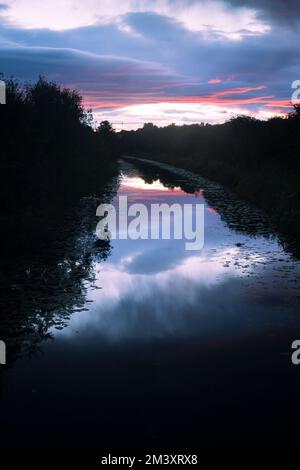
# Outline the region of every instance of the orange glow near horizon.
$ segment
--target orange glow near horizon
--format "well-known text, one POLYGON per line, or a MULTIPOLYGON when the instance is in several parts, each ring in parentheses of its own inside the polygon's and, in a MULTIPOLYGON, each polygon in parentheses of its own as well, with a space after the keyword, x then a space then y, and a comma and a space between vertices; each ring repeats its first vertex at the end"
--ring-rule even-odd
MULTIPOLYGON (((185 109, 181 109, 177 117, 175 112, 169 122, 181 123, 180 116, 184 113, 189 114, 191 105, 196 105, 211 106, 215 108, 215 114, 219 115, 218 120, 214 119, 214 113, 210 116, 196 117, 188 122, 224 122, 235 114, 245 114, 252 115, 261 119, 267 119, 273 116, 284 116, 292 107, 290 100, 277 99, 274 95, 265 94, 253 96, 253 92, 259 92, 265 90, 267 86, 260 85, 252 87, 239 87, 223 90, 219 90, 208 94, 184 96, 164 96, 151 92, 135 92, 128 93, 124 92, 92 91, 84 94, 84 106, 91 108, 95 111, 113 113, 112 118, 108 114, 107 119, 127 122, 132 121, 127 117, 132 115, 134 111, 138 111, 136 114, 138 120, 145 122, 149 120, 160 125, 166 125, 167 116, 159 106, 162 105, 173 105, 177 104, 182 106, 186 105, 185 109), (157 110, 154 117, 147 115, 146 105, 157 105, 157 110), (252 111, 246 108, 249 105, 256 105, 260 106, 259 111, 252 111), (248 96, 251 92, 252 96, 248 96)), ((217 84, 222 81, 216 78, 208 82, 217 84)))
MULTIPOLYGON (((260 96, 249 98, 239 98, 233 99, 223 98, 223 97, 242 94, 243 95, 250 92, 256 91, 260 91, 266 88, 265 86, 257 86, 255 87, 241 87, 225 90, 218 91, 208 95, 173 96, 157 96, 153 93, 149 92, 133 93, 115 92, 116 98, 112 100, 112 92, 102 91, 97 92, 93 91, 84 94, 84 104, 87 106, 94 106, 98 108, 105 107, 123 107, 137 104, 152 103, 159 103, 163 102, 168 103, 197 103, 226 104, 230 104, 259 103, 264 104, 268 103, 272 104, 271 100, 276 97, 271 95, 267 96, 260 96), (98 96, 100 100, 96 100, 98 96)), ((281 103, 285 103, 283 99, 281 103)))

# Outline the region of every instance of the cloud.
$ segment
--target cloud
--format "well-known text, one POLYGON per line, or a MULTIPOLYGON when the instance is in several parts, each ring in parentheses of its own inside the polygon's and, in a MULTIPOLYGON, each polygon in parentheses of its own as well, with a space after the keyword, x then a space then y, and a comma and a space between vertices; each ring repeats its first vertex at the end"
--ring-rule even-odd
MULTIPOLYGON (((96 24, 106 24, 114 22, 118 23, 121 29, 126 27, 127 23, 122 17, 132 13, 154 13, 162 17, 166 17, 183 25, 186 29, 196 32, 202 31, 207 32, 211 30, 231 39, 239 39, 243 36, 243 32, 253 34, 262 34, 268 31, 268 25, 256 16, 256 11, 248 5, 235 7, 223 1, 193 0, 154 0, 150 2, 145 0, 104 0, 88 0, 84 2, 77 0, 54 0, 42 3, 38 0, 7 0, 10 6, 10 10, 6 17, 12 24, 27 28, 49 28, 53 30, 61 30, 96 24)), ((126 31, 130 32, 130 28, 126 31)))
POLYGON ((65 82, 69 82, 85 83, 88 89, 94 84, 100 85, 103 92, 108 87, 110 92, 114 87, 127 85, 127 89, 131 87, 135 89, 146 80, 148 83, 157 84, 169 79, 167 69, 158 64, 125 57, 97 54, 70 48, 30 47, 1 47, 1 71, 5 74, 12 74, 27 80, 35 79, 38 74, 44 74, 50 78, 65 82))
POLYGON ((0 40, 0 72, 27 80, 34 80, 40 74, 64 84, 77 88, 82 92, 87 106, 92 106, 101 119, 101 114, 118 121, 137 122, 143 121, 143 113, 149 113, 157 123, 168 122, 197 122, 201 120, 217 123, 236 112, 253 113, 257 116, 267 117, 273 112, 288 110, 291 96, 291 83, 300 78, 300 59, 298 51, 298 35, 294 28, 278 20, 268 12, 269 2, 226 1, 206 1, 187 0, 177 1, 159 0, 151 2, 127 0, 101 3, 101 15, 98 1, 87 0, 84 4, 76 0, 45 2, 37 9, 34 0, 8 0, 9 9, 2 9, 0 16, 1 27, 0 40), (58 22, 55 30, 53 21, 59 17, 58 21, 69 21, 71 25, 81 25, 68 29, 58 22), (268 29, 253 31, 253 24, 268 25, 268 29), (86 11, 82 13, 83 5, 86 11))
POLYGON ((270 0, 227 0, 225 1, 233 7, 237 7, 254 8, 257 12, 257 17, 261 19, 270 23, 275 23, 280 25, 299 26, 300 22, 300 4, 299 0, 276 0, 278 1, 270 0))

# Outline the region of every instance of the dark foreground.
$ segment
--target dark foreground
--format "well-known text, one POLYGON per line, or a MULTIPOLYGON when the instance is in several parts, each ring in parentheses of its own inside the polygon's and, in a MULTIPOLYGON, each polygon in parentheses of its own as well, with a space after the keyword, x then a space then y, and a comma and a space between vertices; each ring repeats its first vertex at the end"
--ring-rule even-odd
POLYGON ((229 339, 223 342, 199 341, 142 344, 132 344, 126 347, 92 347, 70 345, 61 349, 56 347, 49 363, 44 356, 14 369, 18 377, 17 383, 10 384, 6 392, 6 411, 1 409, 2 448, 83 448, 92 449, 134 448, 167 450, 174 449, 232 448, 297 448, 299 444, 299 369, 290 363, 287 347, 294 337, 293 332, 271 338, 257 336, 233 341, 229 339))

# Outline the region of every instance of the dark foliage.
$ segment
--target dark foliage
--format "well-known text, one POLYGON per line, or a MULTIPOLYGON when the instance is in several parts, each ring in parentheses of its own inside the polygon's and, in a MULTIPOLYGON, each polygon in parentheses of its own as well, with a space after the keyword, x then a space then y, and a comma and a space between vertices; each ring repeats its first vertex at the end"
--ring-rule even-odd
POLYGON ((113 177, 118 173, 108 139, 92 129, 92 114, 83 108, 82 99, 76 91, 64 88, 40 78, 35 84, 24 86, 12 79, 6 81, 6 104, 0 106, 0 123, 1 135, 0 188, 2 205, 0 216, 1 227, 0 248, 0 324, 1 338, 6 340, 10 354, 14 354, 25 345, 31 348, 48 335, 49 327, 62 327, 72 311, 82 307, 85 301, 85 282, 93 280, 93 262, 107 257, 110 249, 109 242, 96 247, 94 231, 97 221, 95 214, 97 205, 104 200, 109 200, 116 188, 116 181, 113 177))
POLYGON ((84 110, 81 98, 76 91, 60 87, 54 83, 50 83, 40 78, 36 84, 22 87, 14 80, 7 81, 7 104, 0 107, 1 143, 1 190, 6 185, 6 205, 14 204, 19 196, 36 199, 36 191, 48 197, 49 193, 56 194, 58 190, 67 193, 85 193, 95 175, 93 170, 97 170, 97 185, 100 177, 105 178, 110 165, 110 150, 102 137, 94 132, 90 125, 92 118, 90 112, 84 110))
POLYGON ((66 207, 73 206, 80 197, 92 194, 99 194, 101 189, 115 171, 111 151, 108 142, 98 133, 94 132, 91 126, 92 119, 91 114, 83 108, 81 96, 75 91, 61 87, 40 77, 34 85, 22 86, 14 80, 6 80, 7 96, 7 104, 0 107, 1 151, 1 174, 0 187, 2 206, 0 218, 2 223, 2 238, 10 240, 18 220, 18 244, 28 242, 28 238, 34 237, 36 223, 49 226, 47 221, 62 217, 59 213, 66 207))

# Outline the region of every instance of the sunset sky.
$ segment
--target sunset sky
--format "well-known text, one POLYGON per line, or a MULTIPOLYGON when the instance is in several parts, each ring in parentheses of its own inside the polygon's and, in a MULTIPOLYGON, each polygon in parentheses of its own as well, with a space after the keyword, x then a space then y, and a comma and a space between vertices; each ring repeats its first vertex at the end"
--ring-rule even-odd
POLYGON ((77 88, 82 93, 86 107, 91 107, 97 120, 108 119, 118 130, 124 125, 125 129, 137 128, 150 121, 160 125, 172 123, 183 124, 198 122, 223 122, 233 115, 249 113, 264 119, 290 110, 291 82, 300 79, 300 0, 230 0, 216 1, 194 0, 43 0, 5 0, 0 5, 0 72, 25 80, 35 80, 39 74, 65 85, 77 88))

